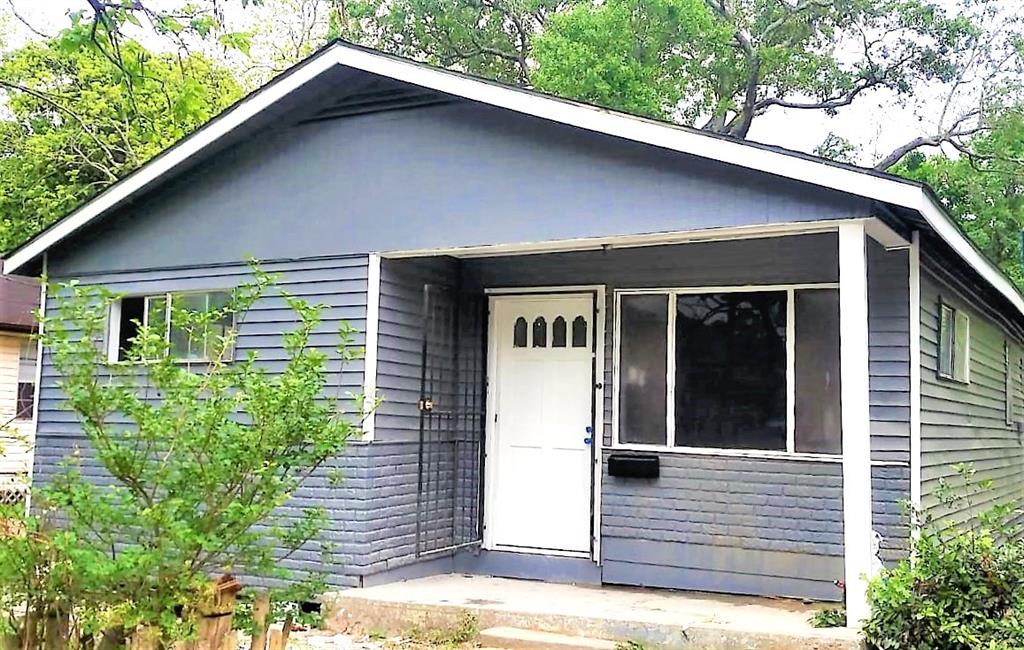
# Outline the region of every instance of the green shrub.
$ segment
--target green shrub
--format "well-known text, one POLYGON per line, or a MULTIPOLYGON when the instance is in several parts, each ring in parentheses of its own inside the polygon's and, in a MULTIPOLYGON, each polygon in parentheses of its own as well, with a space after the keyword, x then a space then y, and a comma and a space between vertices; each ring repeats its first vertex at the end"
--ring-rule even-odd
MULTIPOLYGON (((912 559, 907 559, 876 577, 868 587, 872 613, 863 627, 868 645, 879 650, 968 649, 1006 650, 1024 647, 1024 541, 1016 524, 1021 514, 1018 504, 999 504, 972 518, 966 526, 938 526, 931 520, 924 520, 912 545, 912 559)), ((940 501, 951 511, 976 512, 971 497, 953 496, 947 485, 940 488, 940 501)), ((990 482, 975 483, 973 468, 959 465, 958 470, 967 485, 974 485, 974 495, 991 490, 990 482)))
POLYGON ((845 610, 841 608, 828 608, 815 611, 810 618, 811 626, 817 628, 824 628, 845 627, 847 623, 847 618, 845 610))

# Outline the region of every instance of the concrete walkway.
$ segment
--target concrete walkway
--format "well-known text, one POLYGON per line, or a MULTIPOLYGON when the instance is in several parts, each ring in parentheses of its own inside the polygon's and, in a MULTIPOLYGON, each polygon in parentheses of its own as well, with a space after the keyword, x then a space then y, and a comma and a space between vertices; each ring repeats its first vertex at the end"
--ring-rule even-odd
POLYGON ((442 627, 454 625, 468 613, 476 616, 480 629, 502 626, 612 640, 634 640, 666 648, 739 649, 777 650, 796 648, 812 650, 851 650, 863 647, 857 635, 845 628, 815 629, 807 621, 816 608, 793 600, 738 597, 649 589, 580 586, 477 576, 443 575, 337 593, 325 599, 326 623, 331 630, 366 629, 398 632, 411 626, 442 627))

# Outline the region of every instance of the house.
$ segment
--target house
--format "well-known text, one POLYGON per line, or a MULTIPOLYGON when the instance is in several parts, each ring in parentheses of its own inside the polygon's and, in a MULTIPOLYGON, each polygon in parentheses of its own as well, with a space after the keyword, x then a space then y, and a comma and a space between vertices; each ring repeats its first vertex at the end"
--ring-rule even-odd
MULTIPOLYGON (((319 341, 328 353, 340 320, 356 326, 367 355, 338 378, 343 389, 384 397, 358 442, 335 464, 348 478, 335 492, 315 480, 295 495, 298 503, 323 505, 331 521, 320 540, 288 560, 296 567, 318 567, 321 545, 334 545, 336 562, 326 568, 335 587, 356 587, 444 572, 840 600, 844 581, 852 625, 866 612, 864 575, 907 552, 909 529, 901 501, 962 522, 969 512, 942 510, 935 489, 964 460, 999 485, 986 499, 1021 497, 1024 486, 1021 422, 1024 418, 1024 297, 969 243, 927 186, 794 152, 646 120, 506 86, 336 42, 299 64, 17 250, 8 259, 9 270, 108 286, 125 296, 111 315, 111 339, 117 341, 120 321, 144 313, 145 298, 181 292, 210 296, 241 283, 252 254, 292 292, 328 305, 319 341)), ((43 356, 35 475, 44 481, 83 436, 73 415, 63 410, 51 363, 43 356)), ((278 301, 259 303, 240 328, 237 354, 257 350, 271 369, 280 368, 279 333, 290 324, 278 301)))
POLYGON ((35 279, 10 275, 0 275, 0 503, 10 504, 23 501, 32 462, 32 449, 35 430, 35 411, 37 376, 37 342, 32 337, 36 324, 34 312, 39 307, 41 294, 39 283, 35 279))

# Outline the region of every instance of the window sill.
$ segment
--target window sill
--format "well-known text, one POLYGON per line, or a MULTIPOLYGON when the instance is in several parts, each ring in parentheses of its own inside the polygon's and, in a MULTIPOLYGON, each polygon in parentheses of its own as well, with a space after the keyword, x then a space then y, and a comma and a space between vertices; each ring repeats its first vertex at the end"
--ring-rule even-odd
POLYGON ((790 460, 812 462, 835 463, 841 463, 843 459, 842 455, 768 450, 727 449, 719 448, 675 447, 652 445, 630 444, 617 444, 605 449, 612 451, 630 451, 651 453, 746 458, 766 460, 790 460))

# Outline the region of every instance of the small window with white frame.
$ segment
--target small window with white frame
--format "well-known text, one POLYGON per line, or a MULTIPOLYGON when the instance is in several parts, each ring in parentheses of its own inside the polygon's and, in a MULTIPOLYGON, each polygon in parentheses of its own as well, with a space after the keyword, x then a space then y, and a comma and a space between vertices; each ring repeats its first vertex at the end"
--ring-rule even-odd
POLYGON ((839 455, 842 451, 840 393, 838 289, 833 285, 802 285, 798 286, 660 290, 621 290, 616 293, 617 446, 666 447, 681 450, 747 450, 761 452, 839 455))
MULTIPOLYGON (((131 348, 142 326, 161 327, 168 344, 169 355, 176 360, 201 362, 210 360, 217 340, 228 335, 235 327, 234 316, 229 314, 208 324, 205 331, 200 333, 190 332, 175 321, 173 314, 182 310, 194 313, 208 312, 225 308, 230 302, 230 293, 225 291, 166 293, 122 297, 112 304, 109 315, 107 345, 108 358, 111 362, 129 360, 131 348), (168 309, 168 305, 173 305, 173 309, 168 309)), ((233 354, 233 349, 226 349, 225 355, 229 360, 233 354)))
POLYGON ((1004 376, 1005 380, 1004 391, 1004 399, 1005 421, 1008 426, 1014 424, 1014 414, 1013 410, 1014 402, 1014 371, 1012 362, 1011 347, 1009 341, 1004 340, 1004 376))
POLYGON ((937 374, 941 378, 962 383, 970 383, 970 317, 966 312, 957 309, 947 303, 939 302, 939 324, 937 355, 937 374))
POLYGON ((20 346, 19 352, 16 420, 32 420, 35 416, 36 380, 38 342, 32 338, 24 338, 20 346))

